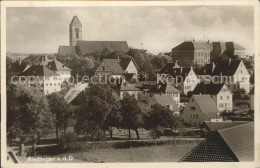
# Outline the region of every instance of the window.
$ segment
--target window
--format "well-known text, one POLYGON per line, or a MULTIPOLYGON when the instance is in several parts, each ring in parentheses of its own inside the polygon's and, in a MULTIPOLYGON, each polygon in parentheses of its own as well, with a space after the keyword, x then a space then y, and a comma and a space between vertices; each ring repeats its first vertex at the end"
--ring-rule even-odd
POLYGON ((229 96, 227 96, 227 100, 229 100, 229 96))
POLYGON ((222 100, 222 96, 220 96, 220 100, 222 100))
POLYGON ((76 34, 76 39, 79 39, 79 28, 75 28, 76 34))
POLYGON ((196 107, 192 106, 191 105, 190 110, 196 110, 196 107))

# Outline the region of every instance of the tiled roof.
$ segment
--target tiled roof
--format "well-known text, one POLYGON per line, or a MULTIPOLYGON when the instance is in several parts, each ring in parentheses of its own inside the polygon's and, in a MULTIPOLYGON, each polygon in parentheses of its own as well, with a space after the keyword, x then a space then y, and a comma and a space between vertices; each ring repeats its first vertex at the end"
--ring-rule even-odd
POLYGON ((236 43, 231 41, 232 42, 226 42, 226 47, 231 49, 240 50, 245 50, 245 48, 236 43))
POLYGON ((241 162, 245 161, 249 162, 250 161, 254 161, 254 125, 253 121, 248 123, 239 125, 212 132, 210 133, 208 137, 204 139, 204 140, 185 156, 181 160, 181 162, 235 162, 239 161, 241 162))
POLYGON ((225 142, 217 132, 212 132, 209 137, 206 138, 201 142, 193 149, 186 155, 179 161, 181 162, 237 162, 238 160, 231 150, 230 150, 228 146, 225 142))
POLYGON ((203 123, 203 127, 206 127, 208 130, 213 131, 219 130, 232 127, 235 126, 248 123, 248 121, 228 121, 218 122, 206 121, 203 123))
MULTIPOLYGON (((128 58, 125 58, 121 59, 103 59, 103 60, 99 66, 106 66, 107 68, 108 69, 104 71, 111 72, 114 74, 123 74, 127 73, 125 71, 132 59, 134 63, 137 66, 134 61, 134 59, 128 58)), ((103 69, 102 72, 104 72, 103 69)), ((99 71, 98 69, 97 71, 99 71)))
POLYGON ((200 108, 203 113, 212 119, 220 118, 221 117, 216 114, 220 112, 219 111, 215 103, 211 97, 210 95, 193 95, 192 98, 193 98, 195 102, 196 101, 200 108))
POLYGON ((184 42, 180 44, 172 49, 173 51, 175 50, 179 51, 177 50, 211 50, 213 49, 212 45, 207 42, 201 42, 191 41, 188 41, 184 42))
POLYGON ((248 122, 250 123, 239 125, 234 127, 223 129, 218 131, 221 136, 226 143, 238 159, 240 161, 253 161, 254 159, 254 122, 248 122))
POLYGON ((88 83, 85 83, 81 84, 83 83, 79 83, 74 86, 75 87, 70 88, 70 89, 64 97, 65 101, 69 104, 70 103, 78 96, 87 88, 88 88, 88 83))
POLYGON ((16 61, 16 62, 11 63, 11 66, 9 70, 7 71, 12 71, 10 72, 14 73, 18 74, 23 72, 28 69, 31 65, 29 63, 25 62, 16 61))
POLYGON ((236 71, 239 65, 242 60, 222 60, 224 61, 219 61, 216 66, 213 72, 213 75, 219 75, 221 74, 226 76, 230 76, 234 75, 234 74, 236 71))
POLYGON ((23 76, 59 76, 59 75, 55 73, 43 65, 32 65, 32 66, 22 73, 20 74, 23 76))
MULTIPOLYGON (((191 69, 192 68, 182 68, 184 67, 172 68, 174 67, 173 64, 174 63, 170 63, 166 65, 162 70, 157 73, 162 74, 167 74, 174 78, 178 77, 182 77, 183 81, 182 79, 182 82, 184 81, 186 77, 189 73, 191 69)), ((181 80, 180 78, 176 78, 180 80, 181 80)))
POLYGON ((113 51, 117 51, 128 52, 129 48, 128 49, 128 45, 126 41, 85 41, 79 40, 76 45, 79 49, 82 55, 89 54, 102 51, 104 49, 107 47, 113 50, 113 51))
POLYGON ((203 83, 198 83, 193 91, 193 94, 204 94, 217 95, 223 87, 226 84, 213 84, 215 83, 206 84, 202 82, 203 83))
POLYGON ((54 59, 55 60, 50 61, 46 66, 53 71, 71 71, 71 69, 70 69, 60 62, 58 60, 54 59))
POLYGON ((199 69, 199 70, 195 72, 197 76, 198 75, 212 75, 213 72, 215 68, 215 64, 213 63, 211 64, 207 64, 203 67, 199 69))
POLYGON ((168 83, 164 84, 162 84, 154 85, 153 88, 149 89, 149 92, 157 93, 172 94, 181 93, 181 91, 175 88, 175 87, 168 83))
POLYGON ((171 110, 175 111, 179 111, 178 107, 173 98, 172 95, 167 95, 161 94, 163 95, 156 94, 154 95, 153 96, 158 104, 163 105, 161 106, 173 105, 173 109, 171 110))
POLYGON ((77 16, 74 16, 70 23, 70 26, 73 25, 76 20, 78 20, 80 26, 81 24, 81 23, 77 16))
POLYGON ((133 83, 129 83, 126 82, 122 83, 120 85, 120 91, 140 91, 140 90, 137 85, 138 84, 133 83))
POLYGON ((75 53, 75 46, 60 46, 59 45, 58 54, 63 55, 74 55, 75 53))
POLYGON ((123 74, 124 72, 124 71, 120 65, 120 59, 103 59, 103 62, 102 60, 101 65, 103 65, 107 66, 107 70, 105 71, 113 72, 115 74, 123 74))

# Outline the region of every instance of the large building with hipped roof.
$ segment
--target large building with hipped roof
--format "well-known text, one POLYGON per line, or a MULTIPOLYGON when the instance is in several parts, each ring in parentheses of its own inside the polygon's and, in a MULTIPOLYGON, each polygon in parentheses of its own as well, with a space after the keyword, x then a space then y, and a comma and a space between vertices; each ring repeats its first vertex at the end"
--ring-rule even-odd
POLYGON ((194 40, 190 41, 185 41, 181 43, 172 49, 171 54, 173 60, 175 61, 177 60, 180 66, 188 67, 196 65, 200 66, 204 66, 205 64, 209 64, 215 61, 220 57, 224 56, 225 54, 228 58, 232 58, 236 55, 240 58, 246 58, 245 52, 245 48, 236 43, 232 41, 228 42, 219 42, 201 41, 197 41, 194 40))

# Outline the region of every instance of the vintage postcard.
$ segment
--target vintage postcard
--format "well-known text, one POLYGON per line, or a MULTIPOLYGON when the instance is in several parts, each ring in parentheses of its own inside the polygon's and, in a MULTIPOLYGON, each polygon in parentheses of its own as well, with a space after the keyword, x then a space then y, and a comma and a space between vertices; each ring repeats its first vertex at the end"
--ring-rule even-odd
POLYGON ((135 1, 114 1, 56 2, 1 2, 1 8, 1 157, 1 167, 102 167, 173 167, 260 167, 259 90, 259 22, 259 1, 156 1, 147 2, 135 1))

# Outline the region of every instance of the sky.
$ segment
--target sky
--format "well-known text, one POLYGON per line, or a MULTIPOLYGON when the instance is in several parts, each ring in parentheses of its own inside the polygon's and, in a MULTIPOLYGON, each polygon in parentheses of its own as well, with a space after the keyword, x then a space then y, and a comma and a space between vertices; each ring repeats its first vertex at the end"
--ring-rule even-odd
POLYGON ((160 52, 170 52, 172 48, 184 41, 195 39, 197 41, 233 41, 245 47, 247 54, 253 54, 254 48, 254 14, 252 6, 167 6, 139 7, 134 6, 130 7, 37 7, 31 7, 7 8, 7 51, 11 52, 32 53, 57 53, 59 45, 69 45, 69 24, 74 15, 77 15, 82 24, 82 32, 83 40, 106 40, 113 41, 115 40, 126 41, 130 47, 141 48, 141 43, 143 43, 142 47, 152 53, 156 54, 160 52))

